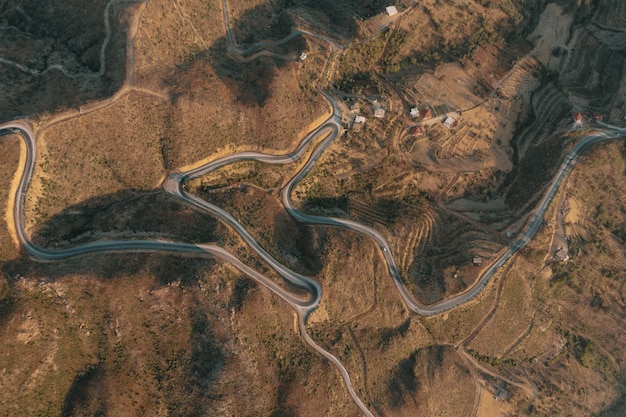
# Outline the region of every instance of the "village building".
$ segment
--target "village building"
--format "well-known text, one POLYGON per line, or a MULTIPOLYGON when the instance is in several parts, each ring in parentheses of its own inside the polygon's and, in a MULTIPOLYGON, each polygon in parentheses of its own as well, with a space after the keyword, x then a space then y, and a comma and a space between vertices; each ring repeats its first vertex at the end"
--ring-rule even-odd
POLYGON ((352 126, 352 131, 356 133, 360 132, 366 120, 364 116, 356 115, 354 119, 354 122, 352 126))
POLYGON ((302 52, 299 57, 300 61, 304 61, 307 57, 307 54, 304 52, 302 52))
POLYGON ((494 395, 494 399, 502 402, 508 400, 510 397, 510 392, 502 386, 500 386, 496 388, 494 395))
POLYGON ((446 117, 443 123, 444 126, 449 129, 455 128, 458 124, 458 120, 450 116, 449 116, 447 117, 446 117))
POLYGON ((583 116, 581 112, 576 112, 574 115, 574 121, 579 122, 583 121, 583 116))
POLYGON ((482 264, 482 258, 481 258, 477 256, 475 258, 474 256, 472 262, 474 266, 481 266, 482 264))
POLYGON ((385 117, 385 111, 384 109, 379 107, 379 108, 374 109, 374 117, 378 118, 382 118, 381 119, 385 117))
POLYGON ((596 121, 603 121, 603 115, 598 113, 594 113, 596 114, 593 114, 593 119, 596 121))
POLYGON ((433 117, 432 113, 430 109, 422 109, 420 112, 420 114, 421 118, 425 120, 430 119, 433 117))
POLYGON ((574 123, 573 127, 576 128, 582 128, 583 126, 583 120, 584 118, 581 112, 576 112, 573 116, 574 123))
POLYGON ((425 132, 423 126, 419 125, 415 126, 414 126, 410 129, 410 133, 414 136, 419 136, 424 135, 425 132))
POLYGON ((393 16, 397 14, 398 12, 397 8, 395 6, 391 5, 391 6, 386 7, 386 11, 388 15, 389 16, 393 16))
POLYGON ((556 251, 554 255, 554 261, 559 262, 564 262, 568 260, 569 260, 569 255, 567 249, 564 248, 560 246, 558 246, 556 251))
POLYGON ((410 117, 417 117, 419 115, 419 111, 418 108, 414 107, 410 109, 410 117))

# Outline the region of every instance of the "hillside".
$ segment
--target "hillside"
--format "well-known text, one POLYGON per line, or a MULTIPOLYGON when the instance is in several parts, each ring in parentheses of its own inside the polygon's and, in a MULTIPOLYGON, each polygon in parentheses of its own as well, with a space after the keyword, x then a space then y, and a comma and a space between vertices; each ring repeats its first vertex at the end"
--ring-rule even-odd
POLYGON ((531 239, 492 275, 475 298, 463 298, 509 248, 521 243, 537 207, 568 153, 592 135, 622 137, 623 133, 598 122, 624 127, 626 111, 626 7, 621 0, 399 0, 394 15, 381 0, 258 0, 117 2, 72 0, 64 1, 0 0, 0 123, 22 118, 34 131, 37 150, 23 209, 26 233, 35 245, 60 251, 103 245, 57 261, 27 251, 16 235, 13 206, 27 148, 15 130, 0 130, 0 198, 5 208, 0 227, 0 416, 205 416, 384 416, 623 415, 626 353, 624 347, 626 260, 626 146, 622 140, 606 141, 586 149, 568 170, 531 239), (199 250, 178 243, 221 247, 242 263, 199 250), (407 298, 426 309, 454 302, 434 315, 418 314, 407 298), (320 293, 298 284, 299 276, 320 283, 320 293), (147 241, 163 244, 155 251, 131 244, 147 241), (104 245, 122 241, 132 249, 104 245))

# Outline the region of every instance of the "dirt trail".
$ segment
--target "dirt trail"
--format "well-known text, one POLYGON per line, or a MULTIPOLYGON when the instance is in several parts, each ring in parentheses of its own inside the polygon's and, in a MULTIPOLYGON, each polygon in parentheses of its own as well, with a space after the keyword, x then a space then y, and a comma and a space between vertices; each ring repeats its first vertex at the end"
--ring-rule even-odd
MULTIPOLYGON (((105 36, 99 52, 100 69, 96 72, 74 73, 70 71, 64 66, 60 64, 53 64, 41 71, 30 68, 27 66, 11 60, 0 57, 0 62, 16 67, 23 72, 28 73, 36 77, 40 77, 45 74, 53 70, 57 70, 63 73, 66 77, 74 79, 77 78, 99 78, 103 76, 106 71, 106 61, 105 57, 106 51, 111 35, 111 31, 109 17, 109 11, 111 6, 115 3, 136 3, 136 1, 130 0, 110 0, 107 4, 104 10, 103 15, 105 30, 105 36)), ((2 29, 7 28, 14 28, 12 27, 2 27, 2 29)), ((22 33, 22 32, 15 28, 17 30, 22 33)))
MULTIPOLYGON (((538 396, 538 389, 535 384, 526 377, 526 381, 518 381, 504 376, 492 370, 481 364, 464 349, 482 330, 485 326, 493 317, 499 305, 505 280, 508 273, 514 264, 515 258, 512 258, 503 272, 497 286, 496 296, 492 307, 471 333, 457 344, 456 349, 466 363, 471 364, 470 368, 476 369, 483 373, 491 376, 523 390, 529 394, 531 402, 538 396)), ((481 387, 477 395, 478 404, 475 404, 475 416, 480 406, 481 397, 480 393, 481 387)))
POLYGON ((134 43, 143 12, 149 1, 144 1, 134 14, 132 23, 127 34, 127 54, 126 75, 125 80, 121 88, 114 95, 109 98, 90 105, 84 106, 77 110, 73 110, 61 113, 48 120, 36 130, 37 135, 41 134, 46 129, 61 122, 82 116, 109 107, 113 104, 133 91, 138 91, 157 96, 158 98, 168 99, 166 96, 152 91, 139 88, 132 87, 134 75, 135 53, 134 43))

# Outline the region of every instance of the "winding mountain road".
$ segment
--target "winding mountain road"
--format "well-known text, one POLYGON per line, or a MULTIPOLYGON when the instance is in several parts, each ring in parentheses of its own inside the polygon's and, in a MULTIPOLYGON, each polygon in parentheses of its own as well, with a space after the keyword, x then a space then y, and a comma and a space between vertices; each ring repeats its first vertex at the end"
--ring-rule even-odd
MULTIPOLYGON (((286 301, 298 314, 299 329, 305 342, 336 366, 340 372, 349 393, 364 415, 374 416, 355 391, 346 368, 336 357, 318 345, 309 335, 306 328, 307 317, 318 306, 322 296, 322 288, 316 280, 293 271, 274 259, 230 213, 187 192, 184 186, 187 181, 207 174, 228 164, 248 160, 274 164, 289 164, 302 158, 317 139, 322 139, 310 153, 302 168, 285 184, 280 193, 282 204, 293 218, 303 223, 345 228, 366 235, 376 242, 387 264, 389 272, 398 291, 409 309, 420 315, 433 315, 447 311, 471 300, 480 294, 491 278, 518 251, 530 242, 541 226, 545 212, 560 186, 580 154, 592 145, 626 136, 626 130, 608 126, 589 135, 576 144, 566 157, 543 197, 532 213, 526 226, 507 250, 501 254, 466 292, 436 304, 424 305, 418 302, 409 291, 403 281, 389 244, 381 233, 375 229, 347 219, 311 215, 298 211, 291 199, 293 188, 309 173, 326 149, 341 135, 341 112, 336 99, 322 89, 318 88, 333 108, 332 115, 304 138, 292 152, 282 155, 269 155, 258 152, 241 152, 215 160, 189 171, 170 174, 163 183, 163 189, 168 193, 218 218, 233 228, 254 251, 287 282, 308 291, 309 297, 301 297, 286 290, 275 282, 249 267, 228 251, 216 245, 183 243, 163 240, 107 240, 88 243, 62 249, 43 248, 34 244, 26 232, 24 214, 24 201, 34 170, 37 145, 37 136, 28 121, 20 120, 0 125, 0 134, 13 133, 20 135, 26 144, 26 157, 20 181, 14 197, 13 220, 19 244, 32 256, 38 259, 54 261, 90 253, 131 251, 154 252, 170 252, 203 256, 210 255, 230 263, 286 301)), ((279 42, 260 42, 245 50, 236 49, 228 25, 226 0, 222 1, 229 47, 233 53, 243 56, 254 53, 265 46, 287 42, 296 36, 304 34, 315 37, 329 43, 333 49, 339 48, 329 38, 303 31, 296 31, 279 42)))
POLYGON ((287 281, 309 292, 310 298, 302 298, 287 291, 273 281, 244 264, 233 254, 218 246, 157 240, 109 240, 87 243, 64 249, 48 249, 35 245, 25 231, 24 202, 34 169, 36 150, 36 137, 30 125, 24 121, 16 121, 0 125, 0 135, 9 132, 19 134, 25 142, 27 154, 20 182, 15 194, 13 213, 15 228, 19 242, 29 254, 39 259, 55 261, 89 253, 103 252, 140 251, 172 252, 205 255, 209 254, 230 263, 241 271, 265 286, 284 300, 298 312, 300 330, 306 342, 335 365, 340 371, 350 394, 366 416, 373 416, 355 392, 346 369, 337 358, 317 345, 306 331, 306 318, 318 305, 322 295, 321 286, 315 280, 292 271, 273 258, 230 213, 185 191, 184 186, 186 181, 206 174, 228 164, 246 160, 252 160, 267 163, 284 164, 291 163, 302 157, 311 143, 320 136, 327 135, 313 151, 302 168, 281 190, 281 199, 288 212, 297 220, 305 223, 341 227, 365 234, 378 244, 387 263, 389 272, 402 298, 411 310, 422 315, 432 315, 447 311, 476 297, 485 287, 493 275, 518 251, 530 242, 539 229, 546 211, 567 173, 581 153, 594 144, 626 136, 626 129, 598 131, 578 142, 568 154, 544 196, 531 215, 527 225, 516 241, 489 267, 469 290, 457 296, 439 303, 427 306, 420 303, 410 294, 403 281, 388 243, 381 233, 372 228, 347 219, 309 215, 297 210, 290 198, 292 190, 299 181, 306 176, 326 149, 341 134, 340 115, 334 98, 325 96, 333 104, 334 112, 323 124, 306 136, 293 152, 282 155, 269 155, 257 152, 242 152, 224 157, 187 172, 171 174, 162 185, 165 191, 189 203, 214 215, 235 229, 252 249, 287 281))
POLYGON ((90 253, 132 251, 167 252, 201 254, 209 254, 231 263, 244 273, 250 276, 268 288, 291 305, 296 311, 309 310, 320 300, 319 286, 310 285, 306 287, 312 294, 311 299, 303 299, 287 291, 268 278, 247 266, 231 253, 217 245, 199 244, 192 244, 160 240, 106 240, 87 243, 64 249, 52 249, 40 247, 32 242, 25 229, 24 206, 25 197, 34 171, 34 158, 36 154, 36 137, 30 125, 24 121, 15 121, 0 125, 0 135, 8 133, 19 134, 24 140, 26 147, 26 157, 20 182, 14 196, 13 219, 18 240, 21 246, 33 257, 44 260, 55 261, 90 253))

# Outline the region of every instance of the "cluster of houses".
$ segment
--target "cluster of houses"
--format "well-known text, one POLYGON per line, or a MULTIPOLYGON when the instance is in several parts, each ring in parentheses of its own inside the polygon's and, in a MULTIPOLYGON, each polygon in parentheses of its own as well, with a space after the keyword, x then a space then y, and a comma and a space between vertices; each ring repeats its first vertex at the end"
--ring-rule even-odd
MULTIPOLYGON (((352 127, 353 131, 358 132, 366 121, 366 117, 360 114, 361 108, 360 103, 356 102, 350 106, 351 112, 355 115, 352 127)), ((384 119, 386 114, 385 108, 375 99, 372 104, 372 113, 373 117, 380 119, 384 119)))
POLYGON ((431 119, 433 116, 432 111, 428 108, 427 108, 420 110, 416 107, 414 107, 410 109, 410 116, 413 118, 419 117, 425 120, 431 119))
MULTIPOLYGON (((361 105, 358 101, 350 105, 350 111, 354 114, 354 118, 352 121, 351 129, 356 132, 360 131, 367 120, 365 116, 361 114, 361 105)), ((411 107, 408 115, 412 118, 419 118, 423 122, 434 118, 433 110, 428 107, 421 109, 417 107, 411 107)), ((386 110, 382 104, 377 100, 373 100, 371 107, 371 116, 380 119, 384 119, 386 115, 386 110)), ((449 129, 453 129, 459 124, 458 116, 447 114, 440 119, 443 126, 449 129)), ((414 136, 420 136, 425 134, 425 126, 421 123, 415 125, 410 128, 410 134, 414 136)))
MULTIPOLYGON (((426 121, 433 118, 433 111, 429 108, 419 109, 416 107, 411 108, 409 113, 410 117, 415 118, 421 118, 422 121, 426 121)), ((455 128, 459 122, 458 118, 453 116, 448 115, 444 115, 441 120, 444 127, 451 129, 455 128)), ((424 126, 420 124, 411 127, 410 132, 413 136, 419 136, 425 134, 424 126)))
MULTIPOLYGON (((574 127, 577 127, 582 128, 585 120, 585 116, 579 111, 578 111, 574 113, 573 117, 574 123, 574 127)), ((603 115, 599 113, 587 113, 587 117, 592 121, 595 121, 599 122, 603 121, 603 115)))

